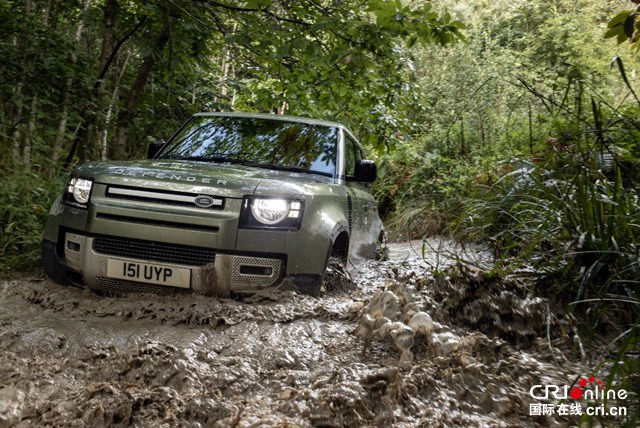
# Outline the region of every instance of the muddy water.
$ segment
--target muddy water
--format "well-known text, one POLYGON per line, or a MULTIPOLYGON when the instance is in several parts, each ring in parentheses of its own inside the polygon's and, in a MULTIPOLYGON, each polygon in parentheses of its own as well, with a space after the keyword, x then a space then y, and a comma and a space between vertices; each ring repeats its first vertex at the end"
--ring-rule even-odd
MULTIPOLYGON (((530 387, 536 384, 566 384, 574 381, 578 366, 562 338, 548 341, 544 322, 549 304, 531 299, 519 284, 484 281, 482 272, 468 265, 448 269, 462 250, 444 241, 432 240, 425 246, 420 242, 392 245, 388 262, 363 261, 349 266, 353 281, 320 299, 283 292, 264 293, 243 301, 210 298, 196 295, 166 296, 139 294, 122 297, 98 296, 86 290, 58 286, 40 277, 3 282, 0 286, 0 426, 111 426, 115 425, 247 427, 372 426, 420 427, 425 426, 535 426, 564 425, 578 421, 563 416, 529 417, 530 387), (410 361, 400 359, 401 349, 388 337, 369 334, 369 345, 365 351, 365 336, 353 334, 370 307, 371 298, 386 288, 399 298, 394 310, 399 322, 410 311, 425 311, 434 320, 433 336, 413 335, 410 361)), ((481 265, 489 260, 480 250, 471 249, 481 265)), ((548 324, 553 331, 560 330, 560 315, 548 324)))

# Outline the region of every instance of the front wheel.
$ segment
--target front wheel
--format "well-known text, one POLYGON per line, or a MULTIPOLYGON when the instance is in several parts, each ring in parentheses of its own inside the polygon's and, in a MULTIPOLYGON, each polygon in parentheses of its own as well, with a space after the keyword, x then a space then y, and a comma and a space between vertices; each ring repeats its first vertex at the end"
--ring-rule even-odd
POLYGON ((43 267, 45 272, 49 278, 59 285, 67 286, 84 287, 79 274, 74 274, 77 278, 74 282, 74 278, 69 275, 70 272, 67 267, 58 257, 56 253, 56 243, 44 240, 41 251, 41 258, 43 267))
POLYGON ((325 272, 323 286, 326 292, 330 293, 342 291, 354 288, 355 284, 352 279, 350 274, 347 269, 347 258, 340 256, 333 256, 329 258, 328 265, 325 272))

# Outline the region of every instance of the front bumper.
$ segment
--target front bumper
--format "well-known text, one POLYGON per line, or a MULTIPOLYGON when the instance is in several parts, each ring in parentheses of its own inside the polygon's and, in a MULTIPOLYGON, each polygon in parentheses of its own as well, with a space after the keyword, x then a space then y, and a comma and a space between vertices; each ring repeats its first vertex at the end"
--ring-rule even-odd
POLYGON ((254 291, 283 284, 287 290, 292 284, 301 292, 317 295, 326 265, 326 255, 331 247, 333 224, 327 223, 324 212, 308 209, 307 226, 297 231, 240 229, 239 222, 241 199, 226 198, 223 210, 202 209, 131 200, 123 200, 106 197, 106 185, 95 184, 89 209, 80 209, 62 204, 60 198, 52 206, 44 232, 43 261, 47 273, 58 283, 85 284, 93 289, 110 291, 159 290, 189 289, 214 295, 226 296, 234 292, 254 291), (164 272, 160 281, 159 270, 164 272))
POLYGON ((58 246, 45 240, 43 258, 46 272, 58 282, 78 284, 78 278, 91 289, 116 292, 135 291, 154 291, 178 289, 188 289, 212 295, 227 296, 234 292, 256 291, 281 284, 286 271, 286 255, 272 255, 265 257, 258 255, 215 253, 211 250, 200 248, 109 237, 93 237, 67 231, 61 238, 64 242, 58 246))

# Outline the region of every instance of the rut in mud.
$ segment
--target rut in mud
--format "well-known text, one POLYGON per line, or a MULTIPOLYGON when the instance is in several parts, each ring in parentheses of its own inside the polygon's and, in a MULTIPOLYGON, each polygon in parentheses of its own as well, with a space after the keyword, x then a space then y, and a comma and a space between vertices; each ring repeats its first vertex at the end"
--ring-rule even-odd
POLYGON ((86 290, 58 286, 40 277, 4 282, 0 287, 0 426, 103 426, 135 424, 145 426, 398 426, 546 426, 577 421, 568 416, 530 416, 530 386, 537 384, 571 384, 580 372, 573 356, 558 349, 571 349, 571 338, 553 339, 569 320, 544 300, 531 298, 523 285, 514 280, 485 279, 483 271, 439 257, 425 260, 416 243, 391 246, 391 261, 381 262, 368 261, 351 268, 353 283, 335 287, 321 299, 284 292, 264 292, 241 301, 193 295, 165 296, 135 294, 123 297, 98 296, 86 290), (432 323, 429 330, 401 336, 395 327, 418 312, 427 314, 432 323), (383 311, 375 312, 375 297, 386 290, 389 297, 383 311), (363 320, 383 317, 388 319, 368 328, 363 320), (375 328, 388 323, 385 334, 375 328), (402 348, 410 341, 409 355, 402 348))

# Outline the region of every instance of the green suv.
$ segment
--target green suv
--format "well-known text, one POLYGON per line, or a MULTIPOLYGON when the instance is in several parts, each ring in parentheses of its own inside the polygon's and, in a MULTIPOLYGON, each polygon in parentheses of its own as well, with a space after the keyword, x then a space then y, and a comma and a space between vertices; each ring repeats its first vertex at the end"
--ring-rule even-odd
POLYGON ((350 131, 340 124, 303 118, 256 114, 224 113, 204 113, 193 116, 168 142, 149 146, 148 160, 120 162, 99 162, 79 166, 71 174, 62 195, 54 202, 46 223, 43 246, 43 264, 48 275, 58 283, 86 285, 92 289, 113 292, 188 289, 221 296, 279 286, 314 295, 319 294, 330 257, 336 257, 344 261, 351 256, 367 257, 375 252, 382 230, 377 204, 368 189, 376 176, 376 165, 364 159, 362 149, 350 131))

